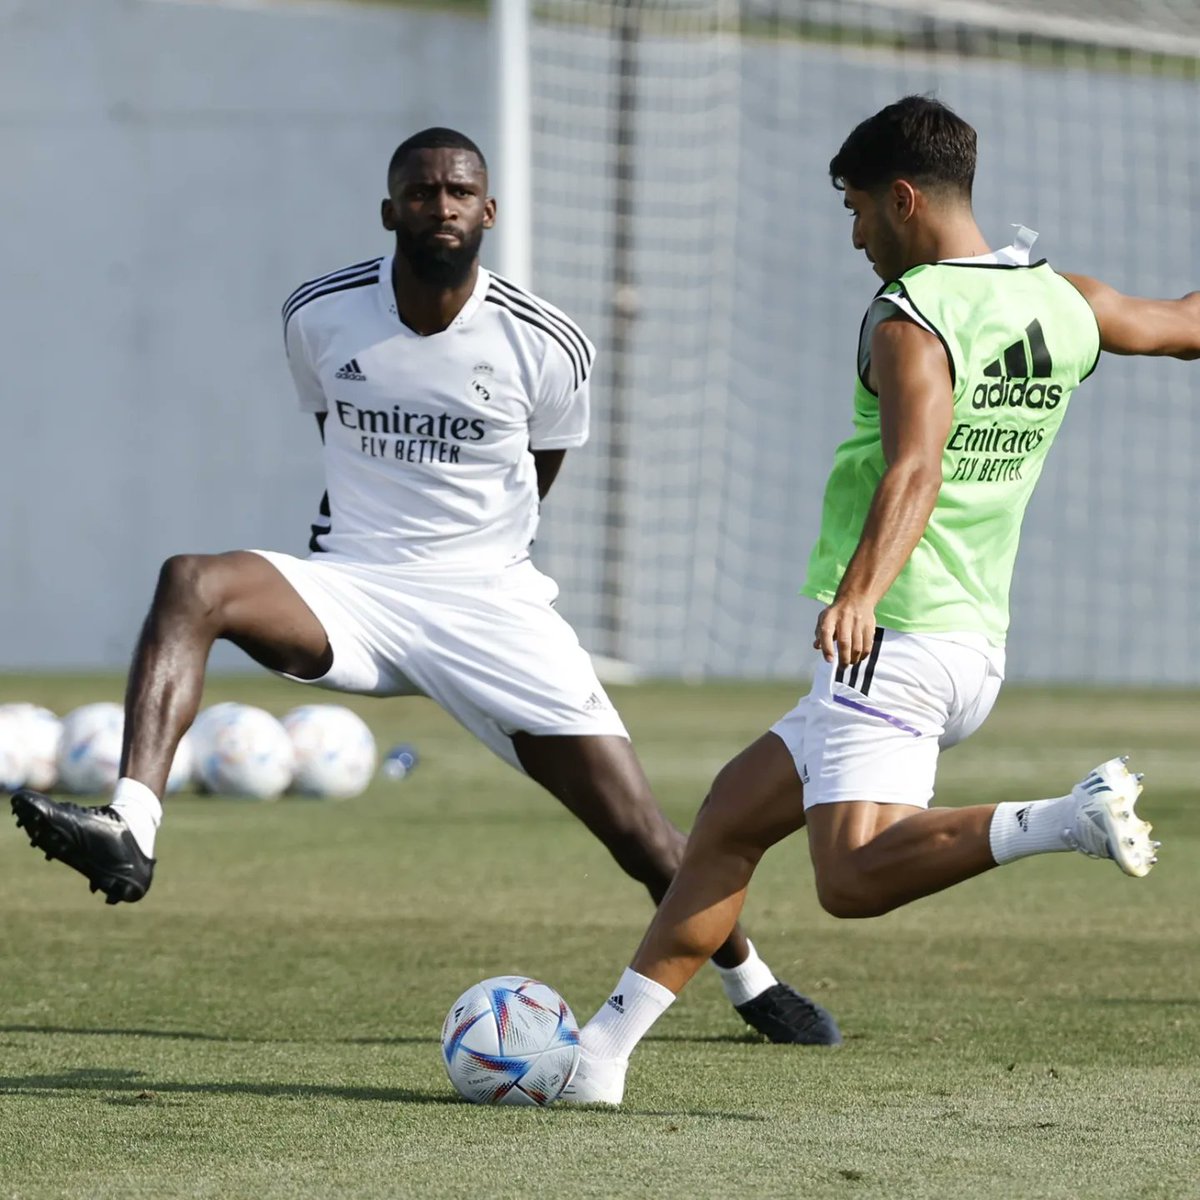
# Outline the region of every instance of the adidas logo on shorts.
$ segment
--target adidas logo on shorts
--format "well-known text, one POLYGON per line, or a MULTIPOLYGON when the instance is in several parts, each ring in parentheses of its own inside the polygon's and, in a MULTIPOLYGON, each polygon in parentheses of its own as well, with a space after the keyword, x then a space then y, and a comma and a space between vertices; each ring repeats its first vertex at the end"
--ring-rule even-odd
POLYGON ((610 707, 605 698, 598 693, 592 692, 585 702, 583 707, 585 712, 593 712, 602 711, 610 707))

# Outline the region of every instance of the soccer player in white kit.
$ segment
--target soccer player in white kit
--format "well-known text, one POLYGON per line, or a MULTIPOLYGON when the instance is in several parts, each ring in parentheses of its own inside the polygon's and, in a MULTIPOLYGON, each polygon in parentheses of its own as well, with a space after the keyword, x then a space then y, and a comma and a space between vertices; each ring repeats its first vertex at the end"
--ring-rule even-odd
MULTIPOLYGON (((305 559, 266 550, 175 556, 165 562, 129 675, 121 776, 109 805, 83 808, 21 789, 11 806, 35 847, 82 873, 112 903, 140 900, 151 884, 162 797, 176 746, 198 711, 208 653, 222 637, 280 675, 348 693, 430 697, 501 757, 549 790, 601 840, 622 868, 660 901, 682 857, 685 840, 657 806, 625 730, 572 629, 552 608, 558 589, 528 558, 540 508, 568 450, 587 440, 593 347, 575 324, 553 306, 479 265, 481 239, 496 217, 483 156, 470 138, 436 127, 408 138, 391 158, 381 224, 395 235, 395 251, 309 281, 291 293, 283 308, 285 345, 302 410, 315 414, 324 445, 327 489, 305 559)), ((713 954, 726 993, 745 1021, 774 1042, 837 1044, 841 1036, 830 1014, 774 977, 739 928, 713 954)))

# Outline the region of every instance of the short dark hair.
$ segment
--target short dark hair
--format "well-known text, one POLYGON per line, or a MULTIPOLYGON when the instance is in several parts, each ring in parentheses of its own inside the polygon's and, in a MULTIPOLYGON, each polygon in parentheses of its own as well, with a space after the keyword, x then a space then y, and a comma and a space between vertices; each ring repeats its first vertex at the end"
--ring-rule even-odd
POLYGON ((976 163, 976 133, 974 128, 937 99, 913 94, 887 106, 857 126, 828 165, 833 186, 843 191, 847 185, 870 193, 902 177, 928 189, 944 189, 970 201, 976 163))
POLYGON ((417 151, 428 149, 456 149, 475 154, 486 173, 487 164, 482 152, 472 139, 453 129, 442 127, 431 127, 412 135, 399 145, 394 152, 388 165, 387 178, 389 182, 411 154, 417 151))

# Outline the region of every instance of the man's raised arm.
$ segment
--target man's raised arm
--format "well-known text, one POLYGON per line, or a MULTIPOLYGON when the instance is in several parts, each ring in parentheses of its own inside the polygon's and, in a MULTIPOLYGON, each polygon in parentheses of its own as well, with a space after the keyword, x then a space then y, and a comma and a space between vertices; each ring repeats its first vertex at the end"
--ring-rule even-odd
POLYGON ((1100 333, 1102 350, 1124 355, 1168 356, 1188 360, 1200 358, 1200 292, 1192 292, 1179 299, 1147 299, 1127 296, 1108 285, 1087 276, 1064 274, 1088 302, 1095 314, 1100 333))

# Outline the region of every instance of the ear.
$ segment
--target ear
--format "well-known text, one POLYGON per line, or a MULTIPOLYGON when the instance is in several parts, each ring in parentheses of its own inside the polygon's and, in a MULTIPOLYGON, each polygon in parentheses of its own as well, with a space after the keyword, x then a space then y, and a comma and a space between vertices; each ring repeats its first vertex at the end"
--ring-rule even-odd
POLYGON ((483 219, 482 225, 484 229, 490 229, 494 226, 496 217, 497 207, 496 201, 494 197, 489 196, 485 199, 483 219))
POLYGON ((381 201, 381 208, 380 212, 382 225, 385 230, 393 233, 397 227, 393 206, 390 198, 386 198, 381 201))
POLYGON ((909 180, 897 179, 891 184, 889 200, 894 216, 901 222, 905 222, 912 218, 918 208, 920 199, 920 193, 909 180))

